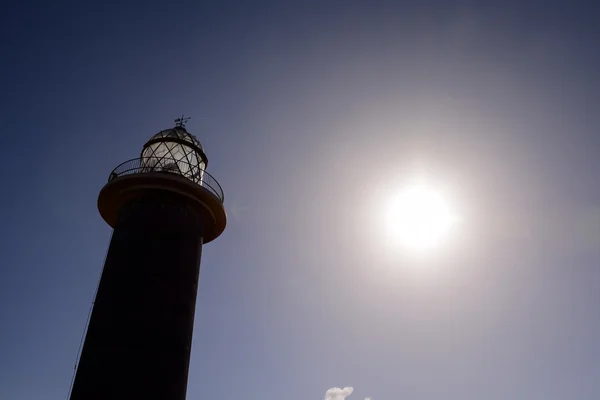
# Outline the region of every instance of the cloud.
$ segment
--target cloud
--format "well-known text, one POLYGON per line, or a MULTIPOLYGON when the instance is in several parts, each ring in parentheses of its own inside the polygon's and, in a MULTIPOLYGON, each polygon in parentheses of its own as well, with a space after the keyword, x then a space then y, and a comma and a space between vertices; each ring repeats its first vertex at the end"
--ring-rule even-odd
POLYGON ((343 400, 353 392, 353 388, 351 387, 344 387, 343 389, 336 387, 334 387, 327 390, 324 397, 324 400, 343 400))
MULTIPOLYGON (((344 387, 343 389, 336 387, 334 387, 327 390, 324 397, 324 400, 343 400, 347 397, 353 392, 353 388, 351 387, 344 387)), ((364 400, 372 400, 369 396, 364 400)))

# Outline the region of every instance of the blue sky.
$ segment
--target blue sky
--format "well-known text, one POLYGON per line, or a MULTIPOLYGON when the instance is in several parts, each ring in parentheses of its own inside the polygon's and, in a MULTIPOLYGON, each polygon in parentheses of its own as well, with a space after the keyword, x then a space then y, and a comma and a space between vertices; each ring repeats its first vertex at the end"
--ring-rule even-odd
POLYGON ((192 116, 187 128, 201 140, 209 158, 209 171, 224 186, 229 223, 224 235, 204 248, 187 399, 218 398, 317 400, 333 387, 353 387, 329 392, 328 400, 352 399, 596 399, 600 397, 600 311, 600 191, 598 181, 600 63, 598 9, 592 2, 403 2, 399 1, 289 2, 38 2, 12 2, 5 4, 1 20, 0 111, 4 144, 1 215, 3 238, 0 251, 0 399, 66 399, 80 340, 111 233, 96 211, 96 197, 114 166, 137 155, 145 141, 182 113, 192 116), (425 171, 450 197, 463 220, 444 248, 424 261, 391 246, 381 232, 386 199, 418 172, 425 171))

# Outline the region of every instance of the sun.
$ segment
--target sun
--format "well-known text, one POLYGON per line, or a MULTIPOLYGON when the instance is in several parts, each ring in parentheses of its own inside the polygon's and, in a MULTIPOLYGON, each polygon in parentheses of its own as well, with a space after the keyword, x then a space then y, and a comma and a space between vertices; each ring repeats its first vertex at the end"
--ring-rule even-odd
POLYGON ((392 242, 417 250, 426 250, 438 245, 447 234, 453 224, 456 220, 456 216, 452 213, 442 195, 432 187, 424 184, 419 184, 407 188, 394 197, 390 205, 386 219, 390 238, 392 242))

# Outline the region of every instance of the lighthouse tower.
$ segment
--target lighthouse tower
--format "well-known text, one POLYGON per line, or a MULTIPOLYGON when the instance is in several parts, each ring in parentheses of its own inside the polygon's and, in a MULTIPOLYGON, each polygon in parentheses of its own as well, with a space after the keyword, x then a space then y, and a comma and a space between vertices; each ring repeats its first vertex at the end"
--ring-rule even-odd
POLYGON ((224 231, 226 223, 223 192, 219 184, 206 170, 208 160, 202 145, 185 127, 186 118, 176 119, 176 126, 156 133, 143 147, 140 157, 122 163, 111 172, 107 183, 100 192, 98 200, 100 215, 114 229, 71 392, 70 400, 153 400, 185 400, 202 245, 215 239, 224 231))

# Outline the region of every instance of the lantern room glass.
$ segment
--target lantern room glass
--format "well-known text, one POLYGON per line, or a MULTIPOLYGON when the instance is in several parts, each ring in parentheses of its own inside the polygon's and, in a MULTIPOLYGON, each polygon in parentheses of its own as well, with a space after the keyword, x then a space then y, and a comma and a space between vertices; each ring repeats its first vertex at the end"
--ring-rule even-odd
POLYGON ((149 171, 158 171, 174 173, 185 177, 197 183, 202 184, 203 177, 206 164, 206 160, 199 141, 192 135, 188 133, 185 129, 176 127, 172 129, 164 130, 153 136, 143 148, 141 156, 141 165, 144 170, 149 171))

